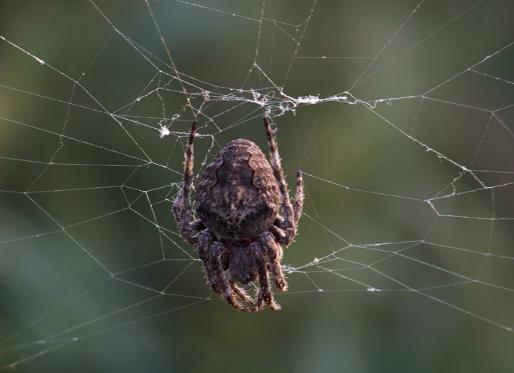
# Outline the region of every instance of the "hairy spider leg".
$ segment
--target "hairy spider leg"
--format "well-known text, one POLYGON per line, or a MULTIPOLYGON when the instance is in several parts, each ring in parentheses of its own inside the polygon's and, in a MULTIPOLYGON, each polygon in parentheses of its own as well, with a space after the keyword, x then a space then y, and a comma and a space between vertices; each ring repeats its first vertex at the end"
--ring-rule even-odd
POLYGON ((251 312, 258 312, 262 310, 264 308, 265 304, 263 301, 259 302, 257 297, 257 300, 252 299, 243 289, 236 285, 234 281, 233 280, 229 281, 229 282, 233 290, 239 298, 251 307, 251 312))
POLYGON ((266 255, 262 246, 259 242, 252 242, 249 247, 256 265, 260 285, 257 300, 257 305, 259 305, 264 301, 272 310, 277 311, 281 309, 280 305, 276 303, 272 293, 267 269, 268 265, 266 259, 266 255))
POLYGON ((293 240, 296 234, 296 229, 297 223, 300 217, 303 206, 303 180, 301 171, 297 171, 296 184, 296 191, 294 205, 291 203, 287 184, 282 167, 277 145, 271 126, 270 117, 264 116, 264 124, 270 152, 271 165, 280 190, 282 201, 282 207, 283 221, 280 228, 272 230, 283 245, 288 246, 293 240))
MULTIPOLYGON (((215 264, 214 270, 209 270, 215 262, 211 259, 209 254, 215 238, 206 228, 198 234, 198 244, 199 256, 202 261, 208 285, 209 285, 214 292, 220 295, 223 295, 222 285, 223 281, 223 273, 219 273, 217 269, 217 264, 215 264)), ((229 281, 229 286, 245 305, 245 312, 248 312, 247 308, 251 310, 251 312, 257 312, 262 310, 263 306, 257 306, 255 301, 242 289, 236 285, 233 281, 229 281)), ((227 302, 233 306, 232 302, 227 302)), ((234 308, 240 309, 238 306, 234 308)))
POLYGON ((301 170, 297 170, 296 174, 295 197, 293 204, 294 216, 295 222, 297 225, 302 214, 303 209, 304 195, 304 187, 302 171, 301 170))
POLYGON ((282 254, 283 254, 281 246, 277 243, 273 236, 270 232, 266 232, 261 235, 261 242, 265 252, 268 259, 268 266, 271 273, 272 271, 275 282, 278 289, 283 292, 287 291, 288 284, 283 273, 281 265, 282 254))
POLYGON ((215 293, 221 294, 221 291, 219 287, 220 280, 217 276, 217 272, 208 272, 209 264, 209 249, 212 243, 213 239, 213 235, 206 229, 199 233, 198 238, 198 246, 199 256, 202 261, 207 281, 208 284, 215 293))
POLYGON ((202 226, 201 222, 197 221, 193 221, 193 214, 190 200, 193 178, 193 144, 196 132, 197 122, 193 121, 186 149, 186 158, 184 164, 184 175, 183 184, 177 195, 172 207, 173 213, 177 222, 182 235, 190 244, 194 245, 197 241, 196 235, 202 226))
POLYGON ((219 294, 232 306, 237 309, 244 312, 254 312, 259 311, 259 308, 255 306, 254 301, 248 304, 239 302, 241 301, 236 298, 236 292, 224 274, 221 258, 225 249, 226 249, 222 243, 218 241, 211 242, 209 249, 209 255, 208 268, 206 268, 206 272, 215 274, 212 279, 212 280, 216 282, 215 287, 220 290, 219 294))

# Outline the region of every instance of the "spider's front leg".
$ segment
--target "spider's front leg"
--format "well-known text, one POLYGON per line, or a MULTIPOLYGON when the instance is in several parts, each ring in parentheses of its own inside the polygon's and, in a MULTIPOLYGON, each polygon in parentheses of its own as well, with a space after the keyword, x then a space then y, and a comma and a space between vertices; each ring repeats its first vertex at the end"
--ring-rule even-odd
POLYGON ((228 304, 241 311, 246 312, 257 312, 261 310, 262 306, 258 305, 246 294, 244 290, 240 288, 232 281, 228 279, 223 270, 222 258, 226 249, 220 241, 216 241, 212 234, 206 230, 199 233, 198 245, 200 257, 203 263, 208 283, 212 290, 223 297, 228 304))
POLYGON ((265 250, 259 242, 253 242, 249 247, 255 263, 259 280, 259 289, 257 297, 257 306, 262 307, 262 303, 267 304, 272 310, 277 311, 281 309, 281 305, 277 304, 271 291, 271 285, 269 279, 267 257, 265 250))
POLYGON ((283 217, 277 218, 277 224, 272 231, 279 240, 281 244, 288 246, 293 240, 296 235, 297 225, 302 212, 304 195, 303 188, 303 178, 300 170, 297 171, 296 178, 296 186, 295 199, 293 204, 291 203, 287 184, 282 167, 277 145, 274 135, 271 128, 271 123, 269 117, 265 116, 264 123, 270 152, 271 164, 275 178, 278 184, 282 200, 282 211, 283 217))
POLYGON ((287 291, 288 285, 282 270, 281 264, 282 254, 283 254, 281 246, 277 242, 274 236, 270 232, 266 232, 261 235, 261 242, 265 252, 268 259, 268 265, 269 269, 273 274, 276 286, 279 290, 283 292, 287 291))
POLYGON ((230 285, 235 293, 240 299, 243 302, 248 306, 251 311, 249 312, 258 312, 262 310, 264 308, 265 304, 263 301, 261 302, 253 300, 246 292, 245 290, 236 285, 234 281, 229 281, 230 285))
POLYGON ((177 195, 172 207, 172 210, 181 233, 184 239, 189 243, 193 245, 197 242, 196 234, 202 229, 204 228, 202 223, 198 220, 193 222, 193 215, 190 198, 193 179, 193 144, 196 132, 197 123, 193 121, 186 150, 186 155, 184 165, 184 175, 183 184, 177 195))

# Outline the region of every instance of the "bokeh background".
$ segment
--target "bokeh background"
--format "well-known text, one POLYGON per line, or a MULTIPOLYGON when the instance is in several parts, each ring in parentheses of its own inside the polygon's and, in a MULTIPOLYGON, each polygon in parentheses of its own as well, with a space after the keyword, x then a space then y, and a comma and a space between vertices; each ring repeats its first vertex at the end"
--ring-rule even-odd
POLYGON ((514 244, 513 240, 514 182, 514 31, 511 1, 206 1, 54 1, 1 2, 0 7, 0 168, 0 367, 25 372, 204 372, 233 371, 256 372, 514 372, 514 244), (307 198, 297 241, 287 250, 284 261, 291 291, 278 297, 282 312, 238 313, 208 291, 194 250, 180 240, 169 208, 181 179, 183 141, 193 116, 185 101, 184 87, 202 126, 196 149, 197 172, 231 138, 246 137, 265 147, 261 118, 266 107, 273 115, 284 166, 291 181, 297 167, 305 171, 307 198), (347 93, 349 104, 333 98, 296 107, 294 98, 311 95, 326 98, 347 93), (163 125, 171 133, 161 138, 163 125))

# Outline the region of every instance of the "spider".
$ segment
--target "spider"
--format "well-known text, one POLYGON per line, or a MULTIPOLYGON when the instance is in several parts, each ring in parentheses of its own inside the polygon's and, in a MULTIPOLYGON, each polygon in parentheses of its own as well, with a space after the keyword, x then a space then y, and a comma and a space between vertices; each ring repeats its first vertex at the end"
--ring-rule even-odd
POLYGON ((291 203, 270 119, 265 115, 264 124, 270 152, 270 163, 257 144, 245 139, 239 139, 229 142, 199 176, 196 191, 196 201, 193 207, 199 219, 193 219, 193 209, 190 199, 193 181, 193 145, 197 124, 193 121, 185 154, 183 185, 179 191, 173 204, 173 213, 182 236, 187 242, 197 248, 209 287, 229 304, 238 310, 246 312, 262 311, 267 306, 273 310, 281 310, 274 298, 270 281, 271 274, 277 288, 283 292, 287 291, 287 283, 281 267, 282 247, 290 245, 296 235, 297 227, 302 211, 304 198, 302 172, 298 171, 296 175, 296 187, 295 200, 291 203), (235 283, 248 284, 258 281, 257 294, 253 297, 235 283))

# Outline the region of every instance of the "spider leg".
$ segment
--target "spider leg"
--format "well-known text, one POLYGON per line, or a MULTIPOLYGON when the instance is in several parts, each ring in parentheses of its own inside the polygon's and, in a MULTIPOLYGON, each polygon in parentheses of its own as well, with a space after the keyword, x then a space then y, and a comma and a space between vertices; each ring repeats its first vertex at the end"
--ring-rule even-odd
POLYGON ((297 174, 297 189, 296 193, 295 206, 291 203, 287 184, 282 167, 277 145, 274 135, 271 128, 271 123, 269 117, 265 116, 264 119, 264 124, 270 152, 271 165, 276 180, 278 184, 282 200, 282 212, 284 221, 282 228, 284 229, 285 237, 281 242, 283 244, 287 246, 292 242, 296 234, 296 223, 300 216, 303 203, 303 179, 299 170, 297 174))
POLYGON ((300 218, 303 210, 304 192, 304 187, 303 178, 301 170, 298 170, 296 174, 295 198, 293 205, 295 225, 297 225, 300 218))
POLYGON ((257 312, 261 311, 264 307, 265 304, 263 300, 259 301, 258 297, 257 300, 252 299, 246 292, 245 290, 236 285, 234 281, 230 281, 230 284, 233 290, 240 299, 244 302, 249 305, 251 305, 251 312, 257 312))
POLYGON ((275 283, 278 289, 283 292, 287 291, 288 285, 282 270, 281 263, 282 256, 283 252, 281 247, 276 241, 273 235, 269 232, 265 232, 265 233, 261 235, 261 241, 267 256, 269 260, 268 263, 270 271, 272 272, 274 277, 275 283))
POLYGON ((198 241, 195 235, 198 231, 198 223, 193 221, 193 214, 190 200, 193 178, 193 145, 197 123, 193 121, 186 149, 186 158, 184 164, 184 178, 183 184, 177 195, 172 207, 172 210, 182 235, 186 241, 193 245, 198 241))
POLYGON ((258 278, 259 278, 260 287, 257 299, 257 306, 260 306, 263 302, 269 306, 272 310, 277 311, 281 309, 281 305, 277 304, 271 291, 271 287, 267 267, 268 267, 265 254, 260 243, 254 241, 249 248, 253 256, 257 269, 258 278))
POLYGON ((219 286, 220 280, 217 274, 217 272, 210 269, 211 264, 209 257, 209 249, 214 239, 213 235, 206 229, 199 233, 198 238, 198 248, 199 256, 202 261, 204 270, 208 284, 215 293, 222 294, 219 286))
POLYGON ((274 223, 271 227, 270 230, 280 243, 287 246, 292 242, 296 233, 296 228, 302 213, 303 208, 304 192, 304 187, 302 174, 300 170, 298 170, 296 175, 296 179, 295 198, 293 202, 294 226, 294 230, 292 233, 288 228, 286 219, 282 216, 278 215, 274 223))
POLYGON ((223 272, 221 258, 224 248, 222 244, 214 241, 214 236, 206 228, 198 234, 198 244, 199 256, 202 261, 208 285, 216 293, 223 296, 229 304, 238 309, 247 312, 257 312, 263 309, 264 304, 259 305, 242 289, 235 284, 232 280, 226 281, 223 272), (229 295, 229 299, 226 298, 226 294, 231 292, 228 290, 232 290, 239 300, 229 295), (239 304, 243 301, 243 305, 239 304))
POLYGON ((243 291, 240 289, 236 291, 234 287, 226 277, 224 273, 222 264, 221 257, 225 248, 222 243, 218 241, 215 241, 211 243, 209 250, 209 266, 207 271, 214 274, 213 278, 216 282, 215 287, 219 290, 218 292, 225 300, 229 304, 240 311, 247 312, 255 312, 259 310, 254 304, 253 302, 249 303, 241 303, 236 294, 243 291))
POLYGON ((281 244, 283 244, 288 241, 286 240, 288 239, 285 232, 283 228, 280 228, 280 226, 278 222, 275 222, 269 229, 269 230, 277 239, 281 244))
POLYGON ((286 247, 291 244, 296 234, 296 228, 290 228, 284 227, 286 223, 284 219, 279 216, 278 217, 275 222, 270 226, 269 230, 276 238, 278 242, 286 247))

